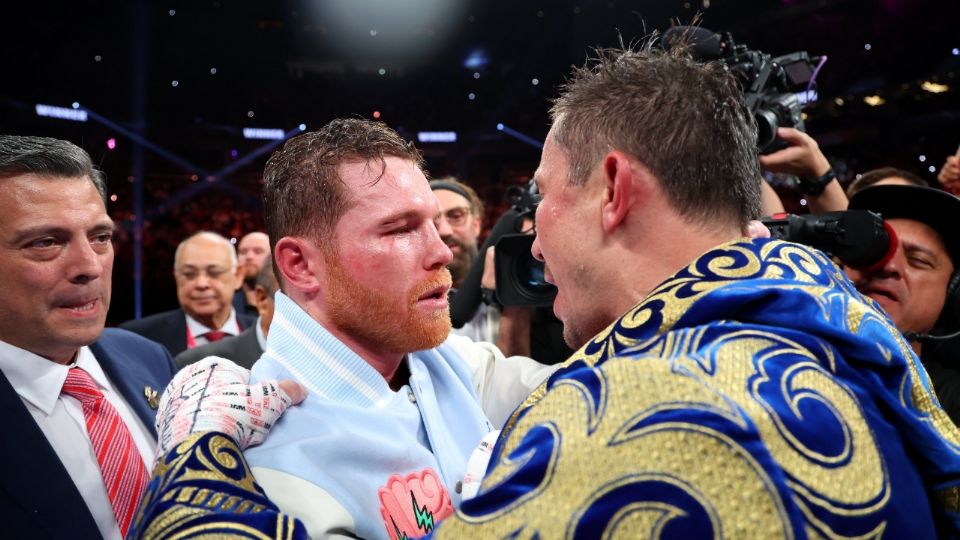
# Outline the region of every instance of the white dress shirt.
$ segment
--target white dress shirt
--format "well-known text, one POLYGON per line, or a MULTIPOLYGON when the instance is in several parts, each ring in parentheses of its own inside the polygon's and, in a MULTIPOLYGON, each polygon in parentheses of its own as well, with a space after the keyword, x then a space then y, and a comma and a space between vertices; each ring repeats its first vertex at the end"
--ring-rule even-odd
POLYGON ((116 410, 127 427, 148 471, 151 469, 156 440, 108 379, 88 347, 81 347, 74 363, 70 365, 59 364, 22 349, 0 341, 0 368, 13 387, 57 454, 88 507, 103 538, 120 539, 120 532, 107 493, 93 446, 88 434, 81 404, 74 398, 61 393, 69 368, 80 367, 90 375, 108 401, 116 410))
POLYGON ((209 328, 186 313, 185 313, 188 334, 193 336, 196 346, 202 345, 210 342, 202 335, 208 332, 215 331, 221 331, 232 336, 238 335, 241 331, 236 316, 236 311, 231 308, 231 312, 229 317, 220 329, 209 328))

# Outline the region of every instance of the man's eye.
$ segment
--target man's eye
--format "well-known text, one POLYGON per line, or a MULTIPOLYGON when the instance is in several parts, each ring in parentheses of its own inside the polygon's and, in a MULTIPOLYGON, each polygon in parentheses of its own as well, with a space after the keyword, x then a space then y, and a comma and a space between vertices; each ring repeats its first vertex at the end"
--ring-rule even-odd
POLYGON ((97 243, 105 244, 111 242, 113 234, 108 232, 106 233, 102 233, 98 234, 93 237, 93 241, 97 243))
POLYGON ((908 259, 912 265, 916 267, 927 268, 933 268, 933 264, 928 260, 923 258, 917 257, 912 257, 908 259))
POLYGON ((52 238, 42 238, 30 242, 29 247, 34 248, 40 249, 52 247, 57 245, 57 241, 52 238))

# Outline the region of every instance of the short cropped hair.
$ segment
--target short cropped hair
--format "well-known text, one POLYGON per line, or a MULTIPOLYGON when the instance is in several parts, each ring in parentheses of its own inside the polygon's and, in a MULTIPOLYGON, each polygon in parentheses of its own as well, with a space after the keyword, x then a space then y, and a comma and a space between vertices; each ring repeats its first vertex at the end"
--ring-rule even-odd
POLYGON ((354 161, 378 161, 385 170, 385 157, 397 157, 412 161, 422 169, 422 157, 418 150, 383 123, 359 119, 338 119, 330 122, 317 131, 300 135, 287 141, 282 148, 271 156, 265 168, 263 196, 266 229, 270 238, 271 248, 275 248, 277 241, 286 236, 305 236, 323 246, 329 246, 335 226, 349 206, 345 185, 339 175, 339 167, 342 163, 354 161))
POLYGON ((858 192, 877 183, 882 180, 890 178, 901 178, 905 180, 910 184, 925 187, 930 187, 928 182, 919 176, 908 171, 892 167, 881 167, 864 173, 854 180, 848 187, 846 191, 847 197, 850 198, 858 192))
POLYGON ((67 141, 44 137, 0 135, 0 180, 26 174, 34 174, 39 176, 65 178, 86 177, 93 183, 105 204, 107 199, 106 183, 104 174, 94 167, 90 157, 86 151, 67 141))
MULTIPOLYGON (((435 190, 438 189, 445 189, 442 184, 449 184, 461 189, 467 196, 466 198, 470 205, 471 214, 476 218, 482 218, 484 215, 484 204, 474 189, 468 185, 456 179, 455 177, 450 176, 442 178, 430 180, 431 188, 435 190)), ((450 190, 455 192, 455 190, 450 190)))
POLYGON ((722 64, 696 62, 685 48, 659 49, 649 40, 635 51, 631 48, 601 50, 581 68, 575 68, 550 110, 556 142, 567 155, 571 164, 570 183, 577 186, 586 182, 590 172, 609 150, 622 150, 640 160, 659 180, 669 200, 679 213, 692 221, 709 224, 722 220, 736 220, 742 226, 760 215, 760 172, 758 159, 756 122, 745 104, 743 92, 722 64))

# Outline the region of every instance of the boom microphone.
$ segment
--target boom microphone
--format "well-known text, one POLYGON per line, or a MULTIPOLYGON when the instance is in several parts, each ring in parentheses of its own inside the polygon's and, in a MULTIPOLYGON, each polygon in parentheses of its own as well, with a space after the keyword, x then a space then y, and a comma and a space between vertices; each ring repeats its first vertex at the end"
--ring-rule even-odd
POLYGON ((723 44, 720 35, 705 28, 693 26, 675 26, 665 31, 662 38, 663 48, 669 50, 679 46, 690 47, 693 55, 698 59, 707 60, 720 59, 723 53, 723 44))
POLYGON ((504 213, 495 224, 490 234, 479 250, 477 258, 458 290, 450 298, 450 314, 454 328, 460 328, 473 318, 482 298, 481 284, 484 267, 485 257, 487 248, 494 245, 502 236, 516 232, 516 222, 520 215, 517 211, 511 209, 504 213))

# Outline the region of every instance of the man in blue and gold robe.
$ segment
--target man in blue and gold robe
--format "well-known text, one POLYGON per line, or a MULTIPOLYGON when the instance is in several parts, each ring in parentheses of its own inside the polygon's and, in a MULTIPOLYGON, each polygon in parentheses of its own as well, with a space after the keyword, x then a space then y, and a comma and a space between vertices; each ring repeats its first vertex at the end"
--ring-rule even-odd
MULTIPOLYGON (((812 249, 780 241, 742 238, 742 230, 760 214, 755 124, 736 84, 720 66, 698 64, 680 50, 666 52, 645 48, 638 51, 601 51, 598 60, 575 72, 551 110, 553 121, 535 177, 542 199, 537 210, 534 255, 545 262, 545 277, 559 288, 554 310, 564 324, 565 340, 579 351, 515 411, 499 437, 478 494, 431 532, 449 538, 729 537, 733 538, 946 537, 957 536, 960 490, 960 433, 940 408, 914 353, 875 303, 859 294, 828 258, 812 249)), ((256 491, 241 460, 210 460, 211 448, 236 447, 222 434, 195 434, 160 461, 143 520, 176 524, 181 533, 199 523, 234 527, 283 517, 256 491), (256 514, 234 511, 238 500, 256 500, 262 510, 256 514), (199 486, 200 478, 222 494, 182 495, 199 486), (234 480, 222 481, 226 461, 234 480), (227 509, 223 494, 238 498, 227 509)), ((256 532, 274 538, 285 532, 261 524, 256 532)))

